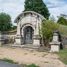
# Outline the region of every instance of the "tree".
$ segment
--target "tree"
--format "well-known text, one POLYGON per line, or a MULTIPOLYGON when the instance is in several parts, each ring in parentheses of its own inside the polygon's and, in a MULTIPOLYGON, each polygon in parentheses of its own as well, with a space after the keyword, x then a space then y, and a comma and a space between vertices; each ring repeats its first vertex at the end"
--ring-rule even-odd
POLYGON ((58 23, 63 25, 67 25, 67 19, 66 19, 62 16, 60 16, 57 22, 58 23))
POLYGON ((12 25, 11 22, 11 18, 8 14, 4 13, 0 13, 0 31, 9 31, 10 30, 12 25))
POLYGON ((47 20, 49 18, 50 14, 47 7, 46 6, 42 0, 25 0, 25 10, 23 11, 34 11, 40 14, 42 14, 47 20))
POLYGON ((48 41, 52 38, 53 31, 58 30, 59 26, 58 24, 53 22, 54 21, 47 20, 45 21, 43 21, 41 25, 41 29, 40 32, 41 36, 44 41, 45 45, 49 42, 48 41))

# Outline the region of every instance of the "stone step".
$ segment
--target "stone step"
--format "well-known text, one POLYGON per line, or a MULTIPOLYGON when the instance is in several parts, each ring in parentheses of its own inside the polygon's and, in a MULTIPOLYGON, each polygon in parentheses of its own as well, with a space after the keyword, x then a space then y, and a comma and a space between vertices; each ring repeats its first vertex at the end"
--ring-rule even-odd
POLYGON ((47 47, 43 47, 42 45, 42 47, 29 44, 25 44, 27 45, 14 45, 11 47, 19 47, 25 49, 33 50, 34 48, 34 50, 43 51, 47 51, 51 50, 47 47))
POLYGON ((40 47, 38 46, 33 45, 29 44, 31 45, 25 44, 27 45, 12 45, 12 47, 16 47, 27 48, 38 49, 40 47))

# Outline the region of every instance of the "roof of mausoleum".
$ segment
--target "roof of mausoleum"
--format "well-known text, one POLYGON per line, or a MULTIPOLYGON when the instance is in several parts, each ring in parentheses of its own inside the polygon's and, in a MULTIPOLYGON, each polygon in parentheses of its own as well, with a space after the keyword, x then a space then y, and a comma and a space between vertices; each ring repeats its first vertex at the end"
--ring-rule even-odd
POLYGON ((17 23, 17 22, 20 18, 21 17, 27 14, 31 14, 29 13, 34 14, 38 16, 43 20, 47 20, 44 18, 45 17, 40 14, 36 12, 32 11, 26 11, 24 12, 23 12, 17 16, 14 22, 17 23))

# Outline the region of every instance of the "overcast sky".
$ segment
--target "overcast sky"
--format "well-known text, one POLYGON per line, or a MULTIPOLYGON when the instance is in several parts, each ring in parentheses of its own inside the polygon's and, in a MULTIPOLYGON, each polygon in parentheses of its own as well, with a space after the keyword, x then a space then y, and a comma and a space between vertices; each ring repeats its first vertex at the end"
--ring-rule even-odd
MULTIPOLYGON (((24 1, 26 0, 0 0, 0 12, 4 12, 10 14, 12 18, 12 21, 14 21, 14 20, 18 15, 19 14, 24 10, 24 1)), ((56 18, 58 17, 56 16, 59 16, 61 14, 66 14, 67 16, 67 0, 44 0, 44 2, 47 6, 49 10, 49 11, 51 14, 52 15, 56 18)))

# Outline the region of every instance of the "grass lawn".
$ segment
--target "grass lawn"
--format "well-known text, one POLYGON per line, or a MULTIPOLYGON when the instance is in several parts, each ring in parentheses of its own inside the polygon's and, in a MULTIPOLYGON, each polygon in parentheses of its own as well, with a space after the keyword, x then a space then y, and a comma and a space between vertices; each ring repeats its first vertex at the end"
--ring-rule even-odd
POLYGON ((67 65, 67 49, 62 49, 64 50, 60 50, 59 54, 58 52, 59 58, 63 63, 67 65))
POLYGON ((24 66, 27 67, 40 67, 35 65, 36 64, 31 64, 29 65, 24 66))

